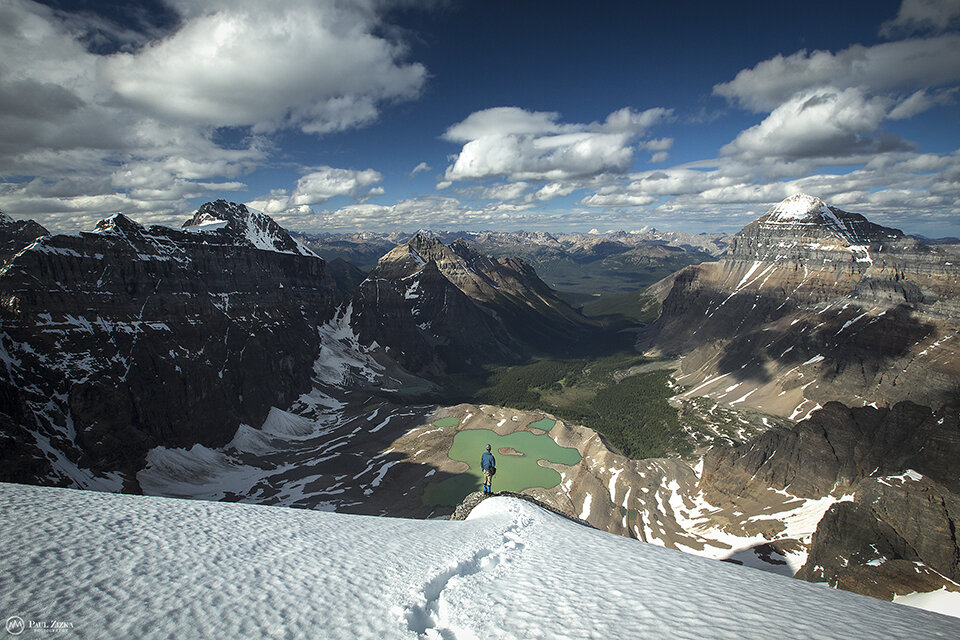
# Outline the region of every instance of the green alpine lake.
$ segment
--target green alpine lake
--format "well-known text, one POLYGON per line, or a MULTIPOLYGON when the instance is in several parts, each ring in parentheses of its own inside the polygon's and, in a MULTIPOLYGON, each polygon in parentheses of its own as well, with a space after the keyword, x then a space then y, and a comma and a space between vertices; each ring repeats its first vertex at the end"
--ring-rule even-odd
MULTIPOLYGON (((494 491, 508 490, 518 492, 531 487, 551 488, 559 484, 561 477, 557 471, 538 465, 540 460, 567 465, 580 463, 581 457, 576 448, 563 448, 546 434, 538 435, 528 431, 518 431, 502 437, 490 429, 466 429, 456 434, 449 454, 449 458, 467 463, 470 467, 469 471, 427 486, 424 493, 424 503, 433 506, 456 506, 469 493, 480 489, 482 477, 480 458, 487 444, 491 445, 496 461, 497 472, 493 480, 494 491), (519 453, 511 455, 499 453, 500 448, 510 448, 519 453)), ((546 431, 554 427, 555 421, 545 418, 529 426, 546 431)))

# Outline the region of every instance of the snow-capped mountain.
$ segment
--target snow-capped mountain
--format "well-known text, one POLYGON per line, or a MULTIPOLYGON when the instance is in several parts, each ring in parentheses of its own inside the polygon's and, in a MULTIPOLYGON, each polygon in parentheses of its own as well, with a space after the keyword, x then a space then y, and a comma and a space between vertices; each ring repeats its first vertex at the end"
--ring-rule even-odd
POLYGON ((238 245, 245 245, 264 250, 315 257, 316 254, 293 237, 270 217, 261 212, 242 205, 221 200, 206 203, 199 208, 193 217, 182 225, 183 230, 203 234, 212 234, 221 239, 228 238, 238 245))
POLYGON ((960 285, 960 266, 949 254, 829 205, 809 196, 796 195, 772 207, 769 212, 737 233, 724 259, 686 268, 659 284, 664 312, 643 342, 654 353, 684 353, 679 381, 690 388, 689 395, 701 395, 795 419, 809 415, 812 410, 834 400, 851 405, 888 404, 905 399, 936 407, 952 400, 960 373, 960 285))
POLYGON ((0 530, 7 571, 0 572, 0 607, 23 622, 54 620, 79 636, 161 638, 187 636, 236 637, 409 638, 776 638, 956 638, 960 631, 957 619, 691 556, 587 528, 520 500, 496 497, 483 502, 463 521, 384 519, 274 507, 164 499, 0 484, 0 504, 8 524, 0 530))
POLYGON ((772 207, 768 212, 757 221, 758 226, 771 225, 802 227, 809 227, 815 233, 824 233, 836 235, 853 244, 866 244, 896 240, 903 236, 902 232, 871 223, 861 215, 847 212, 828 205, 819 198, 799 193, 785 199, 772 207))

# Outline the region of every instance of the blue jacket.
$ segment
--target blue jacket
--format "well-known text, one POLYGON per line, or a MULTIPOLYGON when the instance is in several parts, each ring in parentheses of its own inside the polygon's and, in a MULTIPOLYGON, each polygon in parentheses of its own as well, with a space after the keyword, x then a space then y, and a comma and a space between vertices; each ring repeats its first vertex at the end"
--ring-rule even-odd
POLYGON ((481 457, 481 469, 485 471, 495 467, 495 459, 491 452, 485 451, 481 457))

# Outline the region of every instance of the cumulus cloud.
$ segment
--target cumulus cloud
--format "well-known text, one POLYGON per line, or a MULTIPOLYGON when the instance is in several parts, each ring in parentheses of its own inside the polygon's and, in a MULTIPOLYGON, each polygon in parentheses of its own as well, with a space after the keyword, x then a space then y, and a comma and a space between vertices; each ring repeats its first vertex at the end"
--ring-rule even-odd
POLYGON ((649 195, 638 195, 627 193, 617 193, 601 194, 597 193, 583 198, 580 202, 583 206, 620 208, 629 207, 640 207, 645 206, 657 201, 657 198, 649 195))
POLYGON ((383 177, 379 172, 369 169, 360 171, 324 166, 300 177, 293 192, 289 195, 281 191, 274 192, 267 196, 251 200, 248 205, 269 214, 290 213, 312 213, 312 206, 322 204, 337 196, 349 196, 360 201, 374 195, 380 195, 384 192, 381 187, 373 186, 381 182, 383 177))
POLYGON ((359 126, 376 119, 384 104, 417 96, 427 73, 421 64, 405 61, 404 46, 381 35, 387 30, 378 17, 380 4, 371 0, 316 2, 297 0, 269 6, 251 0, 223 1, 176 0, 171 3, 175 15, 164 28, 125 30, 89 14, 55 10, 28 0, 8 0, 0 6, 0 125, 0 174, 21 177, 0 189, 0 207, 14 214, 44 213, 43 197, 22 189, 23 178, 56 187, 57 195, 47 195, 47 213, 80 211, 86 202, 93 217, 113 205, 127 212, 163 212, 169 222, 187 206, 181 199, 201 196, 213 188, 245 188, 237 178, 264 164, 274 150, 268 135, 282 128, 318 134, 359 126), (105 190, 65 192, 68 184, 106 185, 105 190), (228 144, 217 132, 232 127, 228 144))
POLYGON ((861 90, 850 88, 842 90, 825 88, 798 94, 775 109, 760 123, 740 133, 735 140, 722 148, 721 153, 725 155, 741 155, 752 158, 777 157, 791 159, 814 158, 838 158, 857 155, 870 151, 881 151, 909 146, 894 136, 871 136, 887 116, 891 101, 882 97, 867 98, 861 90))
POLYGON ((485 200, 498 200, 503 201, 514 200, 523 196, 530 185, 524 181, 505 183, 490 185, 480 189, 477 192, 478 197, 485 200))
POLYGON ((778 55, 739 72, 731 81, 714 85, 714 94, 727 98, 746 108, 761 112, 771 111, 799 93, 826 86, 839 89, 858 88, 870 93, 898 91, 911 91, 960 82, 960 35, 948 34, 932 38, 903 40, 869 47, 858 44, 838 52, 802 50, 788 56, 778 55))
POLYGON ((388 230, 429 228, 434 229, 490 229, 524 219, 524 214, 532 208, 532 204, 495 202, 479 206, 465 205, 457 197, 435 195, 403 199, 392 205, 364 204, 348 205, 338 209, 320 211, 312 218, 285 219, 281 216, 277 217, 278 221, 283 221, 292 228, 312 227, 327 230, 388 230))
POLYGON ((560 115, 555 112, 532 112, 514 107, 498 107, 473 113, 463 121, 448 128, 444 135, 446 140, 465 144, 445 172, 444 183, 504 177, 513 180, 559 181, 611 172, 622 172, 629 168, 633 158, 637 138, 649 128, 671 117, 673 112, 662 107, 639 112, 626 108, 611 113, 604 121, 584 124, 560 122, 560 115))
POLYGON ((426 71, 423 65, 399 63, 404 51, 399 46, 371 33, 377 25, 368 11, 351 11, 347 3, 320 3, 298 0, 267 4, 261 2, 237 0, 230 2, 179 3, 186 15, 186 22, 174 35, 152 43, 134 53, 120 53, 103 60, 103 73, 116 94, 147 112, 185 122, 215 126, 250 126, 267 131, 293 126, 309 132, 323 132, 348 128, 376 118, 378 102, 415 97, 424 82, 426 71))
POLYGON ((880 34, 889 37, 905 34, 929 32, 942 32, 952 27, 956 27, 960 21, 960 0, 904 0, 895 18, 882 24, 880 34))
POLYGON ((868 215, 877 222, 903 228, 909 232, 919 231, 924 225, 936 225, 960 214, 960 151, 949 154, 919 154, 902 150, 867 155, 864 164, 845 173, 812 171, 798 178, 774 179, 758 175, 753 162, 742 162, 732 159, 701 163, 712 168, 681 167, 631 174, 626 182, 608 184, 580 201, 583 206, 619 213, 619 220, 643 219, 647 224, 668 224, 670 228, 695 228, 697 224, 725 225, 731 232, 746 224, 779 200, 798 192, 815 194, 835 205, 868 215))
POLYGON ((542 201, 546 201, 561 197, 569 196, 578 186, 574 184, 569 184, 552 182, 545 185, 538 190, 535 194, 535 198, 542 201))
POLYGON ((953 103, 960 88, 955 87, 948 89, 936 91, 919 90, 899 102, 888 114, 888 119, 908 119, 938 105, 945 105, 953 103))
POLYGON ((392 205, 355 204, 332 210, 318 211, 313 217, 293 216, 287 218, 276 216, 277 220, 291 229, 338 231, 389 231, 423 229, 471 230, 514 229, 557 231, 580 231, 587 226, 595 225, 599 228, 635 228, 635 221, 603 210, 585 208, 561 212, 547 212, 533 202, 491 202, 479 205, 466 203, 455 197, 434 195, 404 199, 392 205))

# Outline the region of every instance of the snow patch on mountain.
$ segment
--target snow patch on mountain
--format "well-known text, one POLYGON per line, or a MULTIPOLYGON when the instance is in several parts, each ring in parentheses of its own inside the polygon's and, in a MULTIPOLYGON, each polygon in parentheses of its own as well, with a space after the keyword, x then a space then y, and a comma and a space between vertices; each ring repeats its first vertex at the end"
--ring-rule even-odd
POLYGON ((372 384, 382 375, 386 368, 368 354, 375 346, 363 347, 351 325, 353 310, 353 302, 338 311, 333 318, 318 328, 321 339, 321 351, 314 367, 315 374, 318 381, 343 389, 353 381, 362 380, 372 384))
POLYGON ((771 208, 768 213, 770 221, 810 221, 818 215, 833 216, 827 205, 820 199, 803 193, 799 193, 785 199, 771 208))

